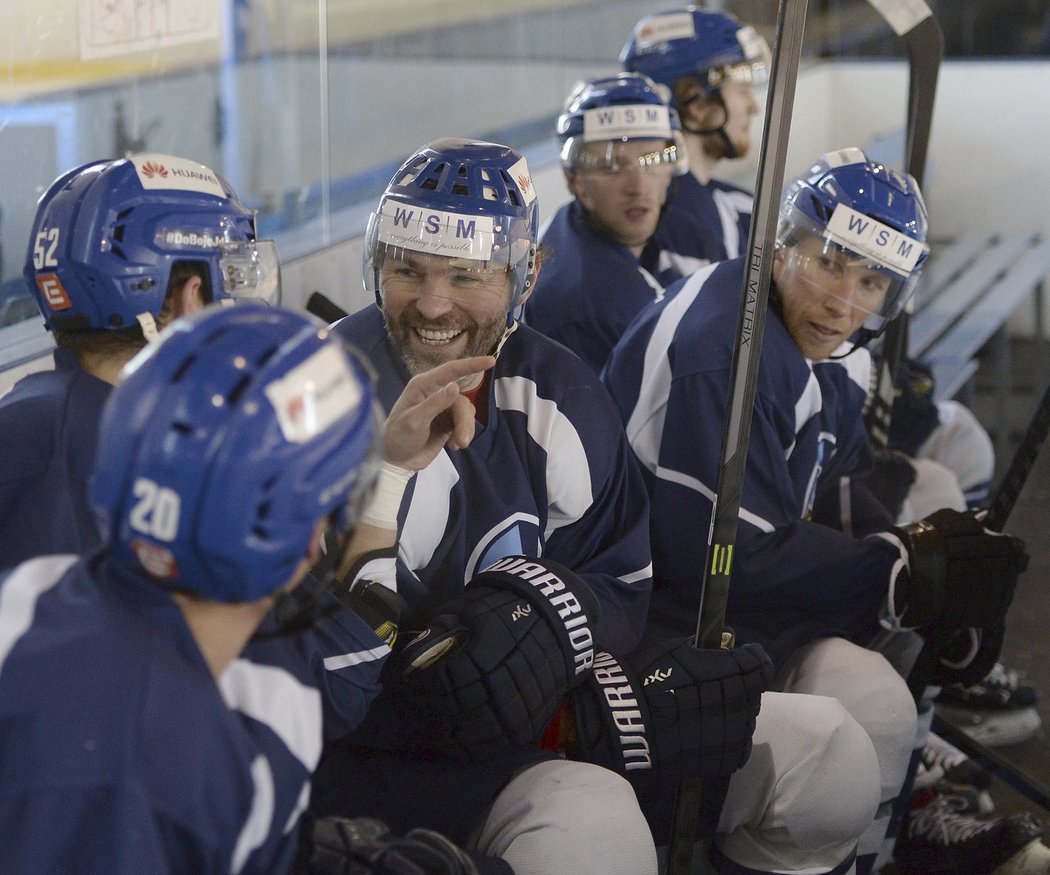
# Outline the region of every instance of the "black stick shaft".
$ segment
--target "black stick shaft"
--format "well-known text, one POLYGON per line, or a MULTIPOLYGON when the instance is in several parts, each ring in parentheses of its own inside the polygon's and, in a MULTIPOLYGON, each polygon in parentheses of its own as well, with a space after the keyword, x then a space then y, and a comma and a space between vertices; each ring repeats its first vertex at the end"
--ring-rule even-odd
MULTIPOLYGON (((708 544, 708 557, 703 574, 695 645, 712 648, 721 647, 731 566, 755 392, 772 265, 773 251, 793 104, 808 0, 780 0, 753 212, 748 241, 749 258, 745 276, 726 408, 728 413, 723 440, 720 471, 708 544), (713 577, 710 572, 713 563, 719 570, 713 577)), ((701 800, 702 781, 688 779, 679 784, 670 832, 668 875, 688 875, 691 871, 701 800)))
POLYGON ((1050 385, 1048 385, 1038 404, 1024 435, 990 503, 988 513, 983 523, 992 531, 1002 531, 1010 514, 1014 507, 1037 459, 1043 443, 1050 429, 1050 385))
MULTIPOLYGON (((943 54, 943 36, 936 19, 922 0, 868 0, 871 4, 893 28, 903 42, 909 69, 904 169, 916 179, 921 190, 925 174, 939 71, 943 54)), ((880 447, 888 446, 893 404, 895 375, 901 360, 906 356, 908 312, 901 312, 886 329, 874 395, 867 418, 867 426, 873 442, 880 447)))
POLYGON ((708 557, 704 569, 696 639, 699 647, 718 648, 721 644, 751 423, 772 271, 774 242, 784 176, 784 169, 807 6, 803 0, 782 0, 778 11, 777 36, 769 85, 752 220, 748 240, 748 262, 743 286, 726 408, 728 414, 724 433, 719 474, 708 542, 708 557))

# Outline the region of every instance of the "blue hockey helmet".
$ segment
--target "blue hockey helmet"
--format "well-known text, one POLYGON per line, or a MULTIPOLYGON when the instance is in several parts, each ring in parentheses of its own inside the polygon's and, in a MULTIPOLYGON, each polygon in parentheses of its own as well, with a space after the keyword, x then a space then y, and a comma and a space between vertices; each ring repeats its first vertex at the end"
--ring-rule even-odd
POLYGON ((538 217, 536 195, 525 157, 508 146, 466 139, 444 138, 425 145, 415 152, 393 176, 369 221, 365 242, 364 279, 366 290, 373 292, 382 306, 382 269, 385 258, 401 259, 414 253, 453 259, 460 268, 481 272, 506 271, 509 277, 510 299, 498 303, 507 309, 509 326, 517 317, 523 297, 531 288, 535 278, 538 217))
POLYGON ((614 76, 593 78, 577 83, 566 102, 564 110, 557 120, 557 135, 561 148, 560 155, 563 168, 568 171, 597 167, 609 171, 619 170, 615 143, 637 140, 662 141, 663 145, 637 159, 644 169, 656 169, 670 165, 676 176, 688 172, 688 160, 677 112, 669 106, 668 92, 645 75, 638 73, 621 73, 614 76), (606 143, 603 154, 587 147, 591 143, 606 143))
POLYGON ((619 56, 624 70, 642 72, 671 90, 679 78, 686 76, 693 77, 701 86, 705 94, 710 94, 727 81, 732 80, 761 85, 767 80, 771 59, 768 43, 752 27, 742 24, 731 14, 689 6, 644 17, 637 24, 619 56))
POLYGON ((378 416, 370 370, 343 342, 308 317, 277 307, 247 304, 228 308, 214 305, 175 322, 130 362, 104 408, 91 492, 103 539, 115 562, 165 587, 224 602, 255 601, 285 585, 306 553, 317 521, 331 516, 342 529, 353 524, 377 471, 378 416))
POLYGON ((204 165, 180 157, 158 154, 136 154, 123 159, 94 161, 62 174, 39 199, 23 273, 49 330, 119 329, 140 325, 148 339, 155 333, 154 321, 164 304, 174 263, 186 261, 206 264, 210 299, 256 298, 275 304, 280 294, 279 269, 274 242, 256 240, 255 214, 244 206, 228 183, 204 165))
POLYGON ((867 339, 877 336, 891 319, 900 313, 910 297, 929 253, 926 241, 928 229, 927 210, 916 180, 909 174, 896 172, 871 159, 859 148, 852 147, 826 153, 804 174, 789 182, 782 200, 776 245, 780 247, 795 245, 807 234, 820 238, 823 252, 844 253, 846 258, 877 271, 889 280, 885 296, 877 310, 870 313, 862 329, 867 339))

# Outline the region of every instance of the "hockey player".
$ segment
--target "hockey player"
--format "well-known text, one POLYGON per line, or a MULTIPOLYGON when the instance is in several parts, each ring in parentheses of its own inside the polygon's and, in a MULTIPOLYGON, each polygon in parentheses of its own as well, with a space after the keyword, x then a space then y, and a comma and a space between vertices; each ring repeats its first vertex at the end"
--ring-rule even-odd
MULTIPOLYGON (((561 208, 541 232, 544 282, 536 288, 525 305, 524 318, 528 324, 573 350, 599 373, 615 342, 644 303, 661 297, 664 287, 682 275, 672 268, 661 271, 656 268, 657 248, 648 245, 661 218, 672 178, 688 171, 677 115, 654 83, 642 74, 624 73, 583 81, 574 88, 557 123, 562 168, 574 200, 561 208)), ((676 224, 673 229, 682 235, 706 233, 697 221, 676 224)))
MULTIPOLYGON (((516 319, 535 283, 536 205, 526 162, 516 151, 494 144, 442 139, 419 149, 395 174, 368 226, 364 274, 378 304, 338 322, 333 329, 362 348, 377 366, 381 402, 389 405, 411 375, 469 354, 494 353, 495 368, 460 383, 477 408, 477 433, 468 449, 438 457, 417 473, 386 466, 377 491, 385 498, 370 523, 397 531, 396 588, 406 603, 401 621, 405 643, 383 672, 384 690, 360 729, 325 756, 314 785, 318 813, 377 814, 398 829, 422 823, 502 857, 519 873, 656 872, 653 839, 639 809, 663 811, 681 776, 696 773, 722 786, 705 829, 718 832, 714 854, 718 870, 849 872, 857 838, 872 821, 879 797, 879 764, 868 734, 832 698, 762 693, 763 657, 751 647, 716 653, 665 642, 632 654, 645 623, 649 589, 648 517, 645 496, 616 415, 594 373, 577 358, 516 319), (629 768, 619 720, 639 729, 651 757, 645 768, 629 768), (564 760, 536 747, 541 734, 571 756, 564 760)), ((904 688, 899 707, 914 720, 913 702, 904 688)), ((648 822, 666 838, 666 818, 650 817, 648 822)))
POLYGON ((269 306, 213 307, 176 324, 134 362, 103 408, 91 497, 100 522, 101 550, 85 557, 45 556, 26 561, 0 577, 0 871, 5 873, 106 872, 274 873, 286 870, 294 850, 297 822, 320 749, 321 701, 304 672, 290 665, 281 673, 282 741, 304 757, 294 768, 278 769, 247 721, 225 701, 227 681, 242 669, 237 656, 272 606, 287 599, 319 555, 319 537, 331 519, 349 531, 374 478, 377 438, 373 391, 366 366, 326 332, 303 317, 269 306))
POLYGON ((751 146, 750 123, 758 108, 753 88, 766 82, 770 60, 769 46, 761 36, 729 14, 690 6, 644 17, 637 23, 619 58, 625 70, 643 73, 671 91, 671 104, 680 117, 691 172, 673 186, 667 216, 655 238, 663 250, 660 265, 677 262, 682 273, 698 269, 702 264, 740 256, 746 248, 753 203, 751 192, 713 177, 720 162, 746 156, 751 146), (665 230, 673 232, 681 214, 697 219, 710 232, 689 242, 676 235, 664 240, 665 230))
MULTIPOLYGON (((750 192, 713 178, 721 161, 746 156, 750 146, 750 123, 757 110, 753 88, 767 81, 769 52, 763 39, 728 13, 690 6, 643 17, 620 54, 624 69, 640 71, 673 91, 673 106, 678 110, 689 155, 690 174, 675 182, 666 213, 651 244, 661 268, 674 263, 684 273, 699 269, 704 261, 715 261, 743 254, 748 237, 752 199, 750 192), (683 217, 700 217, 705 232, 692 239, 681 234, 683 217), (713 233, 717 246, 709 245, 713 233)), ((872 479, 881 486, 897 481, 895 509, 903 521, 912 522, 934 508, 984 505, 994 468, 992 442, 969 408, 951 399, 936 403, 936 419, 926 427, 921 421, 907 421, 915 410, 898 410, 892 419, 891 446, 905 452, 909 458, 889 457, 879 450, 872 479)), ((1016 693, 992 677, 970 693, 976 702, 1008 702, 1007 707, 971 707, 963 719, 981 724, 985 739, 1017 740, 1037 731, 1041 722, 1030 698, 1016 693)), ((944 691, 958 709, 968 694, 953 684, 944 691)), ((898 383, 902 397, 915 399, 914 390, 922 386, 921 378, 913 384, 898 383)), ((880 498, 893 500, 894 496, 879 488, 880 498)), ((996 677, 1010 676, 1002 667, 996 677)))
POLYGON ((228 184, 204 165, 171 155, 141 154, 123 159, 91 162, 60 175, 41 197, 32 228, 24 274, 49 331, 55 337, 54 368, 24 377, 0 401, 0 518, 0 569, 45 553, 81 553, 97 545, 98 535, 87 495, 87 483, 94 456, 97 414, 122 366, 170 321, 213 301, 229 302, 245 297, 274 302, 280 284, 274 242, 257 239, 254 214, 243 206, 228 184))
MULTIPOLYGON (((926 256, 926 211, 914 181, 867 159, 860 149, 846 149, 824 155, 808 173, 790 183, 782 205, 749 449, 726 621, 740 640, 761 640, 778 665, 777 688, 835 696, 872 736, 882 772, 882 801, 887 807, 901 788, 914 738, 906 732, 910 720, 894 711, 904 682, 892 665, 870 647, 881 632, 887 652, 906 650, 917 637, 905 632, 974 628, 999 629, 1027 556, 1018 540, 985 531, 972 512, 942 511, 915 525, 896 528, 887 516, 883 533, 859 540, 808 519, 819 484, 864 469, 870 448, 861 415, 871 369, 865 349, 834 360, 854 348, 858 337, 876 335, 907 300, 926 256)), ((655 588, 650 620, 660 629, 681 631, 697 617, 696 569, 703 562, 724 427, 725 402, 744 268, 742 259, 711 266, 670 287, 663 302, 650 306, 625 335, 608 362, 606 378, 649 486, 652 502, 655 588)), ((1038 843, 1030 825, 1006 819, 956 851, 965 858, 967 871, 987 872, 1020 847, 1038 843)), ((977 636, 984 646, 963 672, 994 662, 997 635, 977 636)), ((881 831, 876 823, 862 852, 870 858, 878 849, 881 831)), ((948 871, 960 861, 941 857, 935 870, 948 871)))

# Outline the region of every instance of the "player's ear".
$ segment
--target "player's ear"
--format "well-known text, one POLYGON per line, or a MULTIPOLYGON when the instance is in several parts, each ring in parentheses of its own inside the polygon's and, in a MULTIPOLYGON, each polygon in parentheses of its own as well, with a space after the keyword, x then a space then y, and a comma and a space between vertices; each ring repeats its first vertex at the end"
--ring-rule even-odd
POLYGON ((564 172, 567 186, 570 192, 575 198, 579 199, 580 195, 580 176, 578 171, 565 169, 564 172))

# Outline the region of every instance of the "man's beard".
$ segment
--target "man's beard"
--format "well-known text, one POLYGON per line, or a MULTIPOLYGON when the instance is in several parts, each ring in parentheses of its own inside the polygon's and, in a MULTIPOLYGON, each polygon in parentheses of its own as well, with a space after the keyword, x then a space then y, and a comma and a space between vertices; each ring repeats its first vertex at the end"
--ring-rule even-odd
POLYGON ((507 326, 507 316, 503 313, 495 315, 488 320, 480 323, 472 321, 465 325, 457 325, 451 320, 426 321, 410 309, 406 309, 395 319, 388 316, 385 321, 388 337, 411 375, 418 375, 450 360, 490 354, 494 351, 507 326), (413 325, 432 330, 464 330, 467 334, 467 341, 462 353, 450 356, 443 345, 435 345, 432 352, 412 344, 413 325))

